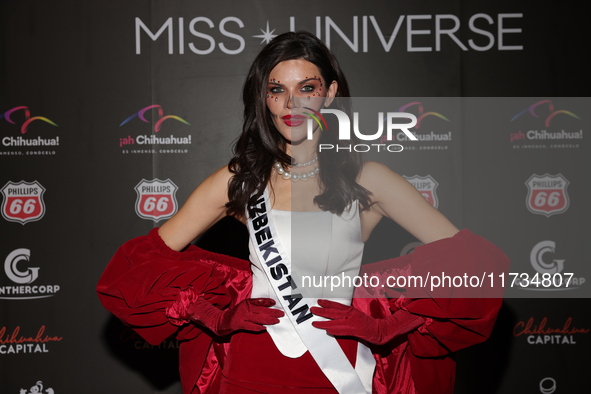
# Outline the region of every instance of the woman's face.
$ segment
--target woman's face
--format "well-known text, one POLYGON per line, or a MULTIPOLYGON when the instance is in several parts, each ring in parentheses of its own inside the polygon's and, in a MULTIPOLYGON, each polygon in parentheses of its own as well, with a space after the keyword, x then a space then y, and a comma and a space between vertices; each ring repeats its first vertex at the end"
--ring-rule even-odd
POLYGON ((266 103, 276 128, 283 137, 292 144, 301 142, 307 138, 307 120, 309 116, 304 114, 312 109, 318 111, 324 106, 328 106, 335 96, 337 89, 337 84, 335 80, 327 87, 319 69, 312 63, 302 59, 295 59, 282 62, 276 65, 271 71, 267 82, 266 103))

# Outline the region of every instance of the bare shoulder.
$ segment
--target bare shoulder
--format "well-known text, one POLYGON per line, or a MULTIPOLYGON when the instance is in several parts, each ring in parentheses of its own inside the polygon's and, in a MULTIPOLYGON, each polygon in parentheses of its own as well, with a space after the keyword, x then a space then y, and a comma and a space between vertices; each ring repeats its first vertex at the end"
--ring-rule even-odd
POLYGON ((196 191, 203 189, 207 192, 214 194, 217 194, 219 199, 224 200, 223 204, 227 203, 227 196, 228 186, 230 181, 233 176, 229 169, 227 165, 221 167, 214 172, 199 185, 195 190, 196 191))
POLYGON ((391 170, 385 165, 374 162, 365 162, 359 178, 359 184, 371 192, 372 209, 375 213, 392 219, 424 243, 452 236, 459 230, 438 211, 428 203, 426 199, 403 177, 391 170))
POLYGON ((393 190, 405 189, 413 186, 408 183, 408 181, 385 165, 381 163, 369 161, 364 163, 359 178, 358 183, 369 191, 374 195, 381 192, 386 188, 390 193, 393 190))

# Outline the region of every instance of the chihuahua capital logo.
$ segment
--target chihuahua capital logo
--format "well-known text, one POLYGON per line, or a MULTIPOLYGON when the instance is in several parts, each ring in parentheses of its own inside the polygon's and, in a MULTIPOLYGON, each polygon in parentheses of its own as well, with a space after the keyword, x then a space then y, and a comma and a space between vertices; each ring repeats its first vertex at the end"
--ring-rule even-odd
POLYGON ((17 106, 7 111, 0 115, 0 119, 5 119, 8 123, 15 124, 17 123, 12 118, 13 113, 21 110, 24 114, 24 121, 21 126, 20 130, 21 134, 25 134, 28 130, 31 123, 35 121, 42 121, 50 124, 57 127, 58 126, 54 122, 47 118, 42 116, 35 116, 31 117, 31 112, 29 108, 25 106, 17 106))
POLYGON ((188 122, 178 116, 174 115, 165 115, 162 106, 155 104, 156 105, 150 105, 143 108, 141 110, 125 119, 119 126, 121 127, 137 117, 142 121, 146 123, 152 122, 146 118, 146 113, 154 108, 157 112, 157 119, 152 119, 155 120, 153 128, 154 132, 160 132, 162 124, 165 120, 172 119, 176 120, 187 125, 191 125, 188 122))

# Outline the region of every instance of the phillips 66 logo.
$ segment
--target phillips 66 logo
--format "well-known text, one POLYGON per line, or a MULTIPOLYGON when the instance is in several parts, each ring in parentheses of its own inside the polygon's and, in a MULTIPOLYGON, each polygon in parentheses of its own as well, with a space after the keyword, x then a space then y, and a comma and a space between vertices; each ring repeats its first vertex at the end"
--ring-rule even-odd
POLYGON ((439 203, 437 195, 436 190, 439 184, 431 175, 421 176, 416 175, 411 177, 404 176, 405 179, 414 186, 433 207, 438 208, 438 203, 439 203))
POLYGON ((1 189, 4 198, 2 206, 2 216, 8 221, 19 222, 24 225, 25 223, 40 220, 43 216, 45 212, 45 207, 43 197, 45 189, 38 181, 29 182, 21 181, 17 183, 10 181, 1 189))
POLYGON ((526 200, 527 209, 532 213, 544 215, 548 217, 554 214, 564 213, 569 208, 569 197, 566 190, 569 182, 562 174, 552 175, 548 174, 540 175, 533 174, 525 183, 528 189, 528 194, 526 200))
POLYGON ((178 208, 176 197, 177 186, 169 179, 163 181, 158 179, 150 180, 143 179, 134 187, 137 193, 137 197, 135 209, 138 216, 144 219, 150 219, 156 221, 172 217, 176 212, 178 208))

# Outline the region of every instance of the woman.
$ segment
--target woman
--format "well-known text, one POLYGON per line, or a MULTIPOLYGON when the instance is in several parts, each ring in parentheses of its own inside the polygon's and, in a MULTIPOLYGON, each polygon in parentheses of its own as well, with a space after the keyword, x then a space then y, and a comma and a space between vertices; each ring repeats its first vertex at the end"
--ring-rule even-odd
POLYGON ((265 392, 346 393, 382 392, 411 393, 450 393, 453 388, 454 365, 451 352, 487 338, 499 308, 499 300, 457 301, 440 302, 410 289, 401 297, 352 300, 349 289, 331 301, 312 296, 301 285, 302 273, 317 272, 334 275, 344 272, 352 276, 359 273, 363 244, 384 215, 393 220, 425 244, 409 256, 369 266, 379 275, 427 272, 430 254, 449 255, 449 265, 461 259, 476 260, 475 265, 506 263, 506 257, 492 245, 466 231, 460 231, 426 201, 406 180, 378 163, 363 163, 357 153, 318 152, 318 145, 336 137, 316 124, 310 139, 306 116, 349 96, 347 83, 336 59, 317 37, 305 32, 280 34, 260 52, 250 69, 243 91, 244 125, 231 162, 204 180, 174 217, 148 235, 128 242, 119 249, 99 282, 98 291, 104 305, 151 343, 157 343, 174 333, 182 340, 180 369, 184 392, 235 393, 265 392), (249 227, 250 263, 186 246, 220 219, 230 214, 249 227), (321 237, 328 232, 340 235, 327 241, 321 237))

